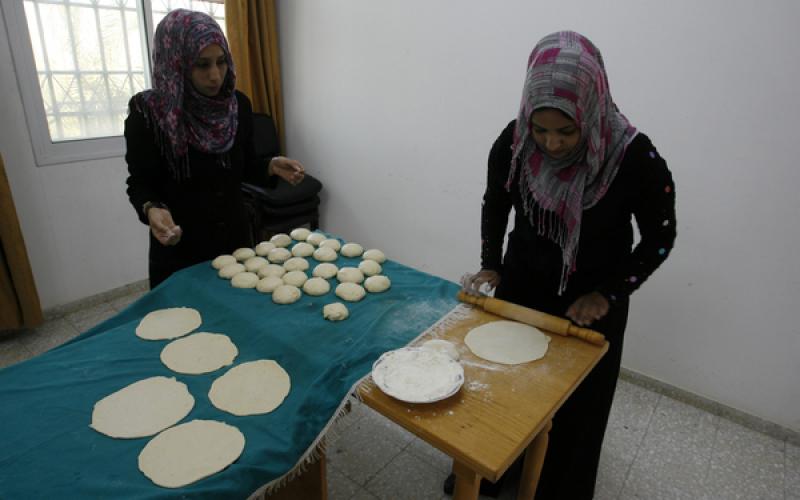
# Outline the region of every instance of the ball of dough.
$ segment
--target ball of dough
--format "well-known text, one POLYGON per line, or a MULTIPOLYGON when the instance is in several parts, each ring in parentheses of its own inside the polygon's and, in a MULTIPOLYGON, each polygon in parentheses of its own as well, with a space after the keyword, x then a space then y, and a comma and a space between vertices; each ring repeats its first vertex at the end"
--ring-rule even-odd
POLYGON ((332 248, 333 250, 338 252, 341 248, 341 243, 336 239, 326 239, 319 244, 319 247, 325 247, 332 248))
POLYGON ((313 256, 316 260, 323 262, 328 262, 333 261, 337 259, 337 254, 335 250, 329 247, 319 247, 314 251, 313 256))
POLYGON ((244 262, 244 266, 248 272, 256 272, 262 267, 268 264, 268 262, 265 258, 258 256, 252 257, 244 262))
POLYGON ((300 299, 302 292, 298 287, 286 284, 284 284, 275 289, 272 294, 272 301, 278 304, 290 304, 295 302, 300 299))
POLYGON ((298 241, 305 241, 308 236, 310 235, 311 231, 305 228, 295 228, 290 233, 291 238, 298 241))
POLYGON ((348 310, 344 304, 336 302, 338 303, 327 304, 323 308, 323 318, 332 321, 338 321, 346 319, 349 315, 348 310))
POLYGON ((239 263, 235 263, 224 267, 220 269, 218 273, 219 277, 226 279, 230 279, 238 274, 246 271, 244 265, 239 263))
POLYGON ((212 268, 219 270, 228 265, 237 263, 236 258, 231 255, 221 255, 217 257, 212 261, 212 268))
POLYGON ((357 257, 363 254, 364 250, 362 246, 356 243, 347 243, 342 246, 340 253, 346 257, 357 257))
POLYGON ((314 246, 308 243, 304 242, 300 242, 295 245, 294 246, 291 251, 292 255, 298 257, 307 257, 312 255, 314 251, 314 246))
POLYGON ((337 274, 337 280, 342 283, 347 282, 356 283, 360 283, 364 281, 364 276, 361 271, 354 267, 344 267, 340 268, 337 274))
POLYGON ((371 260, 375 261, 380 264, 384 263, 387 260, 385 254, 381 250, 375 249, 371 249, 364 252, 362 256, 363 260, 371 260))
POLYGON ((236 250, 232 254, 236 259, 237 261, 242 262, 254 256, 255 256, 255 251, 250 248, 240 248, 236 250))
POLYGON ((305 282, 302 287, 303 291, 308 295, 315 296, 320 296, 325 294, 330 291, 330 284, 325 279, 318 277, 313 277, 305 282))
POLYGON ((308 278, 305 272, 301 271, 290 271, 285 274, 282 278, 285 284, 290 285, 297 287, 301 287, 305 283, 308 278))
POLYGON ((335 292, 338 297, 346 301, 353 302, 360 301, 366 295, 366 291, 361 285, 354 283, 341 283, 336 288, 335 292))
POLYGON ((282 277, 287 271, 282 265, 274 264, 268 264, 259 269, 257 273, 259 277, 264 278, 270 276, 282 277))
POLYGON ((256 288, 258 292, 265 293, 273 293, 276 289, 284 284, 283 280, 280 277, 272 275, 274 276, 267 276, 263 278, 257 283, 256 288))
POLYGON ((311 233, 306 239, 305 241, 315 246, 317 246, 323 241, 327 239, 327 238, 324 234, 318 233, 314 232, 316 233, 311 233))
POLYGON ((231 285, 236 288, 255 288, 259 280, 257 274, 250 272, 242 272, 234 276, 231 281, 231 285))
POLYGON ((366 276, 371 276, 375 275, 380 274, 382 270, 382 266, 376 262, 372 260, 364 260, 358 264, 358 269, 366 276))
POLYGON ((455 345, 451 342, 445 340, 437 339, 433 339, 425 342, 420 346, 421 348, 434 350, 442 352, 449 356, 452 360, 458 361, 460 357, 459 353, 455 345))
POLYGON ((366 279, 364 283, 366 290, 372 293, 378 293, 383 292, 390 288, 391 284, 389 278, 383 275, 375 275, 366 279))
POLYGON ((289 235, 282 233, 278 233, 280 234, 276 234, 270 238, 270 242, 274 244, 275 246, 280 248, 287 247, 292 243, 292 239, 289 235))
POLYGON ((301 257, 294 257, 287 260, 282 266, 288 271, 304 271, 309 268, 309 264, 307 260, 301 257))
POLYGON ((267 257, 270 262, 277 263, 282 263, 289 259, 291 255, 290 251, 285 248, 280 247, 274 249, 269 252, 267 257))
POLYGON ((329 263, 321 263, 316 266, 312 272, 313 277, 319 277, 325 279, 329 279, 337 275, 338 269, 336 265, 329 263))
POLYGON ((277 247, 274 244, 268 241, 262 241, 255 247, 255 251, 256 255, 261 256, 267 256, 270 251, 277 247))

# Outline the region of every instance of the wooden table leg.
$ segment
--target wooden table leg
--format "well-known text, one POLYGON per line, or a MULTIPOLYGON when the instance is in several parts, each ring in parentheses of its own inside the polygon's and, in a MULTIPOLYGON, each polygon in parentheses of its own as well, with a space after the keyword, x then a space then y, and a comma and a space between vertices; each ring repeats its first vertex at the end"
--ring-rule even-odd
POLYGON ((479 493, 481 478, 477 473, 459 462, 454 460, 453 465, 453 472, 456 478, 453 496, 453 500, 477 500, 479 493))
POLYGON ((315 462, 308 465, 307 469, 300 475, 296 477, 271 494, 263 496, 263 500, 292 500, 301 499, 327 500, 327 494, 326 459, 324 452, 320 451, 319 459, 315 462))
POLYGON ((520 479, 517 500, 533 500, 540 476, 548 444, 549 436, 549 432, 552 427, 552 422, 548 421, 539 434, 534 439, 528 447, 526 451, 525 457, 520 479))

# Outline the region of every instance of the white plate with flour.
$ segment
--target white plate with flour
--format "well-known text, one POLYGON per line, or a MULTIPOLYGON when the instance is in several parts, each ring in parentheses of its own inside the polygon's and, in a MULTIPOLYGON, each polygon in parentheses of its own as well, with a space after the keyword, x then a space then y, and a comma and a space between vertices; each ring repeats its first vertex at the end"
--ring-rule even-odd
POLYGON ((386 352, 373 364, 372 377, 376 384, 384 393, 398 400, 410 403, 429 403, 443 400, 458 392, 464 381, 463 366, 442 352, 416 347, 408 347, 386 352))

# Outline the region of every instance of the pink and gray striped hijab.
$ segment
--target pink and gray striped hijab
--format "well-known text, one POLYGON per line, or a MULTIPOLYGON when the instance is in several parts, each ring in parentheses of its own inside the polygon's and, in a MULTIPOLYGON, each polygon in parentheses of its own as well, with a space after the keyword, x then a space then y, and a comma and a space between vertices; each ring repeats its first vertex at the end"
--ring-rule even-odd
POLYGON ((526 78, 514 135, 511 168, 506 188, 510 190, 515 171, 520 168, 520 186, 525 212, 540 235, 545 235, 561 247, 563 265, 559 294, 566 288, 568 278, 576 268, 576 260, 583 210, 592 207, 605 195, 619 168, 627 147, 637 131, 620 112, 612 100, 600 51, 585 37, 573 31, 562 31, 544 37, 534 48, 529 58, 526 78), (554 107, 576 121, 582 136, 577 147, 566 157, 558 159, 550 157, 537 147, 531 133, 531 118, 534 110, 554 107))
POLYGON ((134 101, 150 124, 156 126, 156 137, 174 176, 179 179, 191 176, 188 161, 188 149, 189 145, 202 152, 220 154, 220 164, 226 168, 229 163, 226 153, 231 149, 236 135, 238 106, 234 91, 236 78, 233 63, 226 39, 219 26, 213 18, 203 13, 182 9, 175 9, 167 14, 157 27, 154 40, 152 80, 153 88, 137 94, 134 101), (217 44, 223 49, 228 63, 228 70, 222 88, 217 96, 207 97, 194 89, 190 78, 193 65, 202 50, 213 44, 217 44))

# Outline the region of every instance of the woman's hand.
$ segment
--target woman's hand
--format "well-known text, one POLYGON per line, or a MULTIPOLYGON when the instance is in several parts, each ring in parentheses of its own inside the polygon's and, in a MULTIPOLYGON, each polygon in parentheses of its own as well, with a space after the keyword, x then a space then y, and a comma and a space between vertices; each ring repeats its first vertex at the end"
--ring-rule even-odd
POLYGON ((566 315, 575 322, 578 326, 587 326, 599 319, 603 318, 608 312, 610 306, 608 301, 603 295, 598 292, 592 292, 578 298, 567 310, 566 315))
POLYGON ((296 185, 302 181, 304 177, 304 167, 299 161, 281 156, 273 157, 268 166, 268 175, 276 175, 293 185, 296 185))
POLYGON ((500 276, 498 272, 493 270, 483 269, 475 274, 465 274, 461 279, 462 288, 465 293, 472 295, 481 295, 481 288, 485 286, 487 287, 487 293, 495 288, 500 282, 500 276))
POLYGON ((180 226, 175 225, 169 210, 162 208, 153 207, 147 211, 147 215, 152 233, 159 242, 165 246, 175 246, 180 240, 182 233, 180 226))

